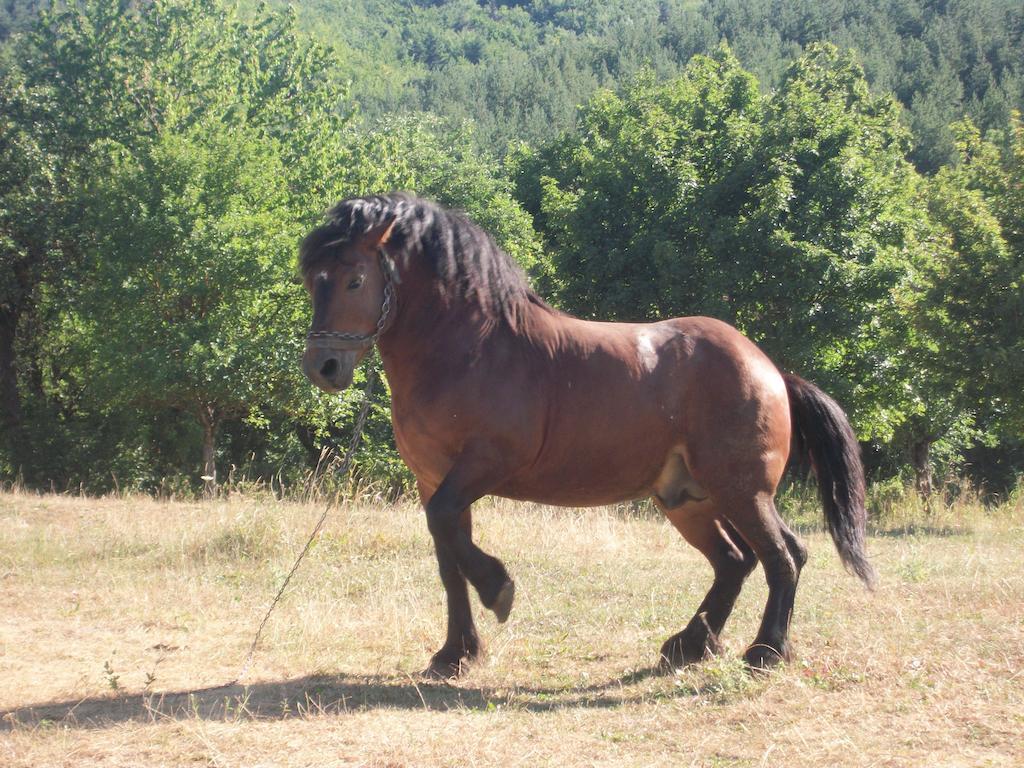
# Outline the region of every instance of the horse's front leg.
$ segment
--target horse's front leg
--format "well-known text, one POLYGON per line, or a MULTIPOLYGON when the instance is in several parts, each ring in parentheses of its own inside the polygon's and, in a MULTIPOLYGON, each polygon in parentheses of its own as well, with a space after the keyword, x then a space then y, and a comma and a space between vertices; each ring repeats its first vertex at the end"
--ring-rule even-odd
POLYGON ((421 486, 421 495, 424 499, 428 526, 434 541, 441 579, 446 591, 448 603, 448 630, 445 644, 433 657, 427 673, 436 676, 451 677, 461 671, 463 661, 474 658, 479 652, 479 643, 469 603, 466 579, 476 588, 484 606, 492 610, 501 622, 507 619, 514 597, 514 584, 501 561, 484 552, 472 541, 471 504, 493 487, 502 474, 495 462, 486 460, 486 455, 464 455, 428 500, 421 486))
MULTIPOLYGON (((435 653, 424 675, 446 679, 459 674, 465 660, 471 661, 479 654, 480 644, 470 605, 466 578, 459 568, 453 549, 443 544, 434 543, 441 580, 445 590, 447 605, 447 635, 443 647, 435 653)), ((472 525, 471 508, 467 507, 460 516, 459 525, 471 536, 472 525)), ((420 494, 425 506, 434 494, 434 489, 426 488, 420 483, 420 494)))

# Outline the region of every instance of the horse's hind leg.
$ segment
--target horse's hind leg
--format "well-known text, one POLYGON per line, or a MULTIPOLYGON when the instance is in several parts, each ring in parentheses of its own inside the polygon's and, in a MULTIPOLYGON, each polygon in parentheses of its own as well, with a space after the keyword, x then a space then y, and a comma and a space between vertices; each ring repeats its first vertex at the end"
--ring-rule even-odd
POLYGON ((690 544, 702 552, 711 564, 714 574, 713 584, 685 629, 669 638, 661 648, 661 665, 670 669, 699 661, 721 650, 719 636, 733 608, 744 581, 756 564, 757 560, 750 548, 728 522, 719 517, 709 503, 691 503, 664 513, 690 544))
POLYGON ((769 590, 768 598, 759 630, 754 642, 747 650, 744 657, 748 664, 755 669, 768 667, 790 658, 789 631, 799 574, 806 561, 806 550, 777 514, 771 494, 761 493, 751 499, 735 501, 722 509, 728 509, 727 516, 737 531, 746 541, 763 566, 769 590))

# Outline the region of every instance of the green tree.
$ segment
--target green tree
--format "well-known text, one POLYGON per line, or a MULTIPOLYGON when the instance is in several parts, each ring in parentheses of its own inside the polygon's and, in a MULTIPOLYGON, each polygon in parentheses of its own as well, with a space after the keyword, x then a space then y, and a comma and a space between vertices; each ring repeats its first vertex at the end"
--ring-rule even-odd
POLYGON ((24 317, 34 314, 39 298, 37 288, 41 282, 52 278, 56 259, 53 254, 52 229, 54 224, 49 207, 61 194, 55 167, 55 159, 48 153, 42 140, 30 128, 35 96, 17 72, 0 73, 0 423, 3 439, 0 449, 5 449, 12 462, 17 466, 26 437, 17 361, 22 340, 19 336, 20 325, 24 317))
POLYGON ((353 160, 345 172, 346 187, 358 194, 388 190, 410 190, 448 206, 464 211, 494 237, 497 243, 536 279, 543 280, 550 274, 550 269, 530 217, 513 196, 513 185, 506 179, 501 165, 478 149, 474 124, 467 121, 456 122, 427 114, 388 117, 373 125, 370 130, 355 132, 350 136, 349 150, 353 160))
POLYGON ((857 63, 831 46, 814 46, 790 68, 778 92, 766 96, 726 47, 711 58, 696 57, 682 77, 660 86, 644 78, 622 96, 603 91, 582 110, 579 135, 568 135, 537 154, 517 158, 523 199, 535 201, 539 225, 553 247, 565 306, 588 316, 637 320, 685 314, 707 314, 731 321, 760 344, 782 366, 813 377, 851 408, 861 437, 890 438, 905 415, 908 381, 902 363, 909 322, 895 299, 922 242, 917 223, 926 213, 917 193, 917 175, 904 157, 910 143, 891 98, 871 96, 857 63))
POLYGON ((192 416, 202 431, 202 473, 210 490, 216 484, 216 434, 227 419, 259 419, 263 410, 296 400, 295 391, 303 391, 295 363, 301 351, 302 296, 292 281, 294 245, 302 232, 284 189, 277 182, 286 172, 273 142, 249 136, 235 126, 229 133, 198 127, 186 134, 163 133, 143 151, 131 153, 117 145, 99 145, 97 175, 85 223, 90 236, 86 248, 88 278, 74 298, 74 313, 65 316, 72 354, 84 360, 79 375, 87 379, 97 408, 129 407, 155 413, 170 407, 192 416))
POLYGON ((980 443, 990 446, 1002 442, 1009 446, 1018 441, 1024 422, 1019 382, 1024 374, 1024 255, 1022 251, 1024 188, 1020 180, 1024 156, 1024 135, 1016 117, 1004 149, 985 139, 969 120, 951 126, 950 134, 955 137, 959 164, 942 170, 921 187, 929 215, 928 256, 913 263, 913 275, 902 295, 911 324, 905 356, 912 395, 898 438, 906 444, 922 495, 930 488, 933 465, 956 469, 965 449, 980 443))
MULTIPOLYGON (((153 252, 120 237, 119 227, 155 249, 156 242, 143 236, 150 228, 163 233, 175 258, 205 262, 214 272, 205 279, 232 277, 216 270, 234 260, 253 271, 251 280, 262 281, 263 294, 250 282, 238 286, 253 312, 268 312, 264 304, 288 274, 299 225, 336 198, 343 186, 332 169, 345 163, 342 130, 352 115, 326 49, 298 39, 293 16, 261 13, 247 21, 212 0, 159 0, 141 12, 114 0, 93 0, 43 14, 31 33, 19 39, 4 74, 3 152, 4 212, 0 221, 4 264, 1 368, 6 422, 16 422, 25 393, 31 394, 37 414, 36 437, 67 429, 69 415, 88 421, 83 373, 65 361, 90 359, 89 371, 108 383, 120 376, 122 387, 112 401, 182 406, 184 396, 138 397, 147 374, 155 382, 171 383, 170 362, 183 364, 182 386, 207 386, 213 431, 226 413, 239 414, 239 394, 227 396, 216 366, 242 365, 230 333, 218 335, 214 327, 245 318, 222 309, 219 298, 204 306, 194 343, 209 346, 206 355, 177 346, 160 348, 172 336, 156 334, 149 361, 119 360, 105 348, 137 337, 124 310, 135 279, 149 274, 155 295, 137 294, 132 299, 149 300, 168 326, 187 328, 166 303, 179 301, 185 314, 197 305, 195 275, 171 258, 162 283, 153 252), (105 298, 112 321, 125 336, 85 333, 75 323, 103 315, 96 301, 105 298), (254 252, 240 247, 245 235, 277 262, 277 270, 254 268, 254 252), (96 342, 96 349, 76 356, 87 338, 96 342), (256 177, 268 193, 258 197, 250 181, 256 177), (257 162, 275 171, 256 174, 257 162), (55 422, 44 424, 47 409, 55 422)), ((11 470, 33 463, 42 473, 52 471, 60 457, 45 457, 43 436, 34 447, 29 440, 9 441, 11 470)), ((300 292, 293 287, 290 301, 301 308, 300 292)), ((264 378, 249 369, 250 387, 264 378)), ((266 331, 272 335, 283 331, 279 323, 266 331)))
POLYGON ((923 325, 934 338, 941 352, 934 364, 949 380, 961 382, 958 388, 965 406, 975 412, 988 429, 1006 436, 1019 436, 1024 429, 1024 401, 1020 394, 1020 383, 1024 378, 1024 126, 1016 115, 1003 151, 995 143, 984 140, 970 120, 954 125, 960 164, 937 174, 929 196, 930 213, 945 228, 950 246, 923 277, 923 325))
MULTIPOLYGON (((25 306, 35 314, 22 314, 5 371, 36 369, 32 442, 11 465, 29 465, 40 482, 79 451, 85 477, 121 472, 149 486, 159 480, 147 462, 170 474, 198 464, 211 489, 218 464, 262 453, 261 475, 280 469, 267 464, 271 454, 299 466, 339 450, 363 395, 355 390, 338 399, 321 396, 300 378, 298 364, 309 303, 294 279, 294 250, 302 234, 337 198, 404 187, 464 209, 495 232, 497 239, 530 270, 543 264, 538 240, 495 162, 477 153, 471 128, 420 115, 387 121, 370 130, 356 126, 333 60, 323 48, 298 41, 292 17, 257 14, 245 20, 210 0, 165 0, 138 14, 111 0, 94 0, 43 17, 21 51, 36 66, 9 71, 11 110, 4 115, 6 192, 4 257, 32 266, 25 306), (41 258, 30 259, 28 235, 38 239, 41 258)), ((392 448, 386 397, 373 412, 358 471, 402 477, 392 448)), ((27 383, 23 374, 12 389, 24 395, 27 383)), ((14 279, 1 287, 5 294, 23 285, 14 279)))

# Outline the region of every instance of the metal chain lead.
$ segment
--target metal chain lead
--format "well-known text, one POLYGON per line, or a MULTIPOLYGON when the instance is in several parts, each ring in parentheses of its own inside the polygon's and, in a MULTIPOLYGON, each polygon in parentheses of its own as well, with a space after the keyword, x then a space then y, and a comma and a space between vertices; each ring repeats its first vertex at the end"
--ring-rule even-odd
MULTIPOLYGON (((258 627, 238 676, 224 685, 225 687, 236 684, 245 677, 254 658, 261 635, 274 609, 281 599, 290 581, 314 543, 325 522, 330 510, 329 502, 321 515, 307 541, 280 587, 258 627)), ((337 470, 343 474, 347 473, 352 459, 359 444, 372 405, 374 389, 377 377, 372 365, 372 358, 367 367, 367 379, 364 402, 355 422, 353 434, 347 451, 337 470)))

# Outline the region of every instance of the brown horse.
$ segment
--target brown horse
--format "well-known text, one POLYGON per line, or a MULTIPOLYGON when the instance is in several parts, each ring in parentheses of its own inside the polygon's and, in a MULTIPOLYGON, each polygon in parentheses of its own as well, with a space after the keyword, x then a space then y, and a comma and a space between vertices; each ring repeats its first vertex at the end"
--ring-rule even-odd
POLYGON ((515 586, 502 562, 481 550, 472 539, 471 504, 488 494, 558 505, 603 505, 651 496, 687 541, 705 554, 714 571, 714 582, 691 622, 661 648, 662 664, 672 667, 696 661, 720 649, 718 638, 746 577, 761 562, 770 591, 757 637, 744 656, 752 667, 766 667, 790 656, 788 632, 799 575, 807 552, 776 511, 773 499, 793 445, 810 461, 821 487, 826 520, 842 561, 870 586, 875 574, 864 553, 864 479, 856 439, 841 408, 813 384, 780 372, 756 346, 728 324, 701 316, 644 324, 587 322, 553 310, 533 292, 515 263, 464 216, 405 194, 344 200, 300 246, 301 269, 313 303, 313 319, 302 364, 306 376, 325 392, 339 392, 351 384, 354 368, 376 341, 391 389, 394 434, 399 453, 416 476, 447 597, 447 639, 426 672, 451 677, 481 651, 467 592, 467 579, 501 622, 512 608, 515 586))

